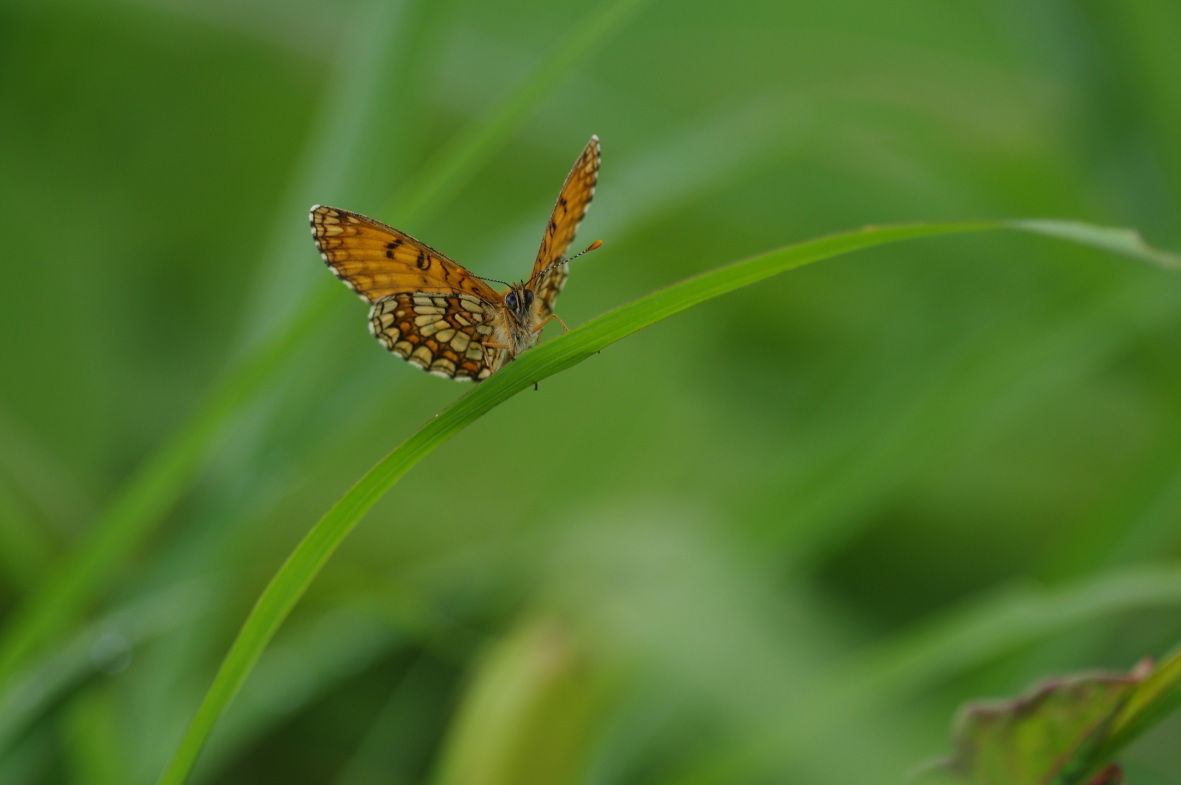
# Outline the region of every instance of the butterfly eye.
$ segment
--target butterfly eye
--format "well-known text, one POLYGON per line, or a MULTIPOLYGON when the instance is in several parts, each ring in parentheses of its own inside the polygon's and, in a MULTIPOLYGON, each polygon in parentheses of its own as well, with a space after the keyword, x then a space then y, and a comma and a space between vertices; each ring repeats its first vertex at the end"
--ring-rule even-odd
POLYGON ((505 295, 505 303, 508 308, 516 310, 517 306, 517 298, 515 292, 511 291, 505 295))
POLYGON ((534 295, 533 291, 529 290, 525 290, 524 298, 525 300, 525 305, 527 306, 531 305, 534 299, 534 295))

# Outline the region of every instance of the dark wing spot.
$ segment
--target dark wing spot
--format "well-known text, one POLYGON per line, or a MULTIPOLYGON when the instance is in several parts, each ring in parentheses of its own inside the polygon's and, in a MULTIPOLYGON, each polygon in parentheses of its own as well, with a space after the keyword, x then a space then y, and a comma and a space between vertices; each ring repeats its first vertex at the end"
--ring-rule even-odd
POLYGON ((425 271, 429 269, 431 265, 430 259, 426 252, 420 250, 417 257, 416 264, 418 268, 425 271))

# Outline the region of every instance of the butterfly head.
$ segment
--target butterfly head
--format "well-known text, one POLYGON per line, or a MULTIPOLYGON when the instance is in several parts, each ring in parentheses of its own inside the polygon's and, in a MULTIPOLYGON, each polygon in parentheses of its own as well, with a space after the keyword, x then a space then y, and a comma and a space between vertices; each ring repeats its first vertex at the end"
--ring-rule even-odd
POLYGON ((481 276, 473 276, 488 282, 501 284, 510 287, 502 294, 504 304, 514 317, 518 325, 530 326, 533 321, 530 315, 535 298, 535 294, 532 288, 538 280, 543 280, 555 268, 567 264, 580 256, 601 246, 602 241, 595 241, 592 245, 583 251, 571 257, 561 257, 553 263, 535 273, 532 277, 521 283, 513 284, 481 276))
POLYGON ((517 319, 518 323, 526 323, 529 312, 534 300, 534 292, 527 288, 525 284, 511 285, 509 291, 504 294, 504 303, 517 319))

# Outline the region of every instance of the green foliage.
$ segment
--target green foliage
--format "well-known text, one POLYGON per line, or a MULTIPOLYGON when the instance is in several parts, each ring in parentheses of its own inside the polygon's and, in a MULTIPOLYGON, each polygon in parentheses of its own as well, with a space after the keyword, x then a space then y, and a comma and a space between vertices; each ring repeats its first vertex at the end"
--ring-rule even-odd
MULTIPOLYGON (((237 637, 163 782, 183 782, 203 743, 279 627, 335 550, 370 508, 412 467, 444 442, 514 394, 584 360, 622 338, 692 306, 789 269, 859 249, 928 236, 1009 227, 1089 244, 1173 269, 1181 269, 1181 260, 1144 245, 1135 233, 1052 221, 1016 221, 1005 224, 938 224, 872 228, 826 237, 744 260, 691 278, 621 307, 526 354, 444 410, 366 473, 309 532, 268 586, 237 637)), ((524 772, 515 766, 488 782, 520 782, 524 772)), ((473 781, 467 774, 455 781, 473 781)))

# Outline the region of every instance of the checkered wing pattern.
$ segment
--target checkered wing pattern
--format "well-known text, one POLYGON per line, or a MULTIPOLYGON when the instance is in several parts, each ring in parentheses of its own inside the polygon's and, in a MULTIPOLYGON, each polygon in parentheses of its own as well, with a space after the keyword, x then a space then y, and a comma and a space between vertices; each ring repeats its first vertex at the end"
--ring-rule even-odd
POLYGON ((431 373, 452 379, 480 381, 487 377, 503 363, 504 346, 485 346, 494 333, 495 311, 487 300, 467 293, 444 294, 400 293, 382 299, 373 306, 370 315, 370 331, 390 351, 431 373))
POLYGON ((403 232, 362 215, 331 207, 315 206, 310 215, 313 237, 324 261, 340 279, 362 299, 371 304, 370 331, 387 349, 420 367, 438 375, 459 380, 482 380, 502 363, 502 348, 483 346, 494 333, 497 317, 504 308, 502 298, 495 290, 454 261, 403 232))

